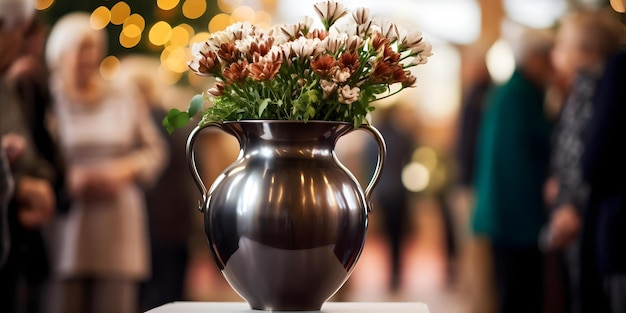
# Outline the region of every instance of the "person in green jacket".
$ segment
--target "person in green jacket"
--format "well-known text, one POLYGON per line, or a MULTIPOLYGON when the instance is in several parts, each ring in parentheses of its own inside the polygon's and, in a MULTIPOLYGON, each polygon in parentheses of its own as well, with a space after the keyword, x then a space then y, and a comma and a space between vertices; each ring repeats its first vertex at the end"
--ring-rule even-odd
POLYGON ((499 312, 541 312, 542 302, 542 254, 538 246, 539 233, 546 220, 546 209, 543 197, 543 187, 548 174, 551 126, 544 112, 544 97, 545 87, 551 75, 551 69, 549 56, 552 44, 551 35, 536 31, 525 31, 516 42, 516 70, 508 81, 490 92, 480 126, 477 149, 475 187, 475 206, 472 218, 472 229, 476 236, 484 236, 491 241, 496 291, 499 312))

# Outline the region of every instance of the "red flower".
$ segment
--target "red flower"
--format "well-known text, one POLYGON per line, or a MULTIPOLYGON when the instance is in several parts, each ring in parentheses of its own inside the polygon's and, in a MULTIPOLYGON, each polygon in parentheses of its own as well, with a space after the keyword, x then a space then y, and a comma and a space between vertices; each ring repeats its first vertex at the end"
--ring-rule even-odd
POLYGON ((250 44, 249 55, 253 55, 257 54, 261 56, 265 56, 270 51, 272 47, 274 42, 274 38, 270 37, 265 40, 258 43, 254 41, 250 44))
POLYGON ((379 51, 384 47, 388 47, 390 43, 388 39, 384 36, 378 32, 374 32, 374 33, 372 37, 372 44, 371 42, 372 47, 375 51, 379 51))
POLYGON ((225 88, 225 84, 222 82, 217 82, 214 87, 209 89, 208 92, 209 93, 214 96, 218 97, 224 94, 225 88))
POLYGON ((207 51, 205 52, 201 51, 198 56, 195 57, 192 61, 188 62, 188 67, 196 73, 203 76, 208 76, 215 72, 216 70, 219 71, 219 69, 215 69, 216 65, 219 65, 219 61, 216 54, 212 51, 207 51))
POLYGON ((249 63, 245 60, 241 63, 232 63, 229 67, 224 70, 222 74, 227 79, 226 83, 229 84, 234 82, 238 82, 244 80, 248 77, 249 72, 247 68, 249 63))
POLYGON ((260 81, 265 81, 273 79, 279 71, 281 66, 281 62, 273 62, 266 60, 262 60, 257 62, 250 64, 249 69, 250 76, 253 80, 260 81))
POLYGON ((345 68, 349 69, 352 74, 356 70, 357 70, 360 64, 357 52, 344 52, 340 57, 338 61, 338 64, 341 69, 345 68))
POLYGON ((220 58, 228 63, 236 62, 238 60, 239 56, 239 52, 235 46, 232 43, 228 42, 224 42, 226 43, 221 43, 218 51, 218 55, 220 58))
POLYGON ((401 54, 394 51, 393 50, 390 46, 385 46, 383 53, 383 61, 388 63, 390 64, 394 64, 398 63, 401 56, 401 54))
POLYGON ((337 69, 336 65, 336 61, 331 55, 326 54, 320 55, 311 61, 311 67, 315 73, 322 77, 327 77, 333 75, 337 69))
POLYGON ((393 70, 388 64, 384 62, 379 61, 374 64, 373 69, 371 73, 370 78, 373 82, 377 83, 381 83, 386 81, 393 72, 393 70))

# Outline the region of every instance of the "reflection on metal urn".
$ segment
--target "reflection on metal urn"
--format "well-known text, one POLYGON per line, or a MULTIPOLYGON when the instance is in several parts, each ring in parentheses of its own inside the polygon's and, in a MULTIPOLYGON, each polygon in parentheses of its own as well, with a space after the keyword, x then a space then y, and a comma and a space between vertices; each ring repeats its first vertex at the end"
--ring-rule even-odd
POLYGON ((297 121, 248 120, 236 122, 211 123, 195 129, 190 135, 187 145, 187 156, 192 174, 203 195, 200 210, 204 212, 205 229, 211 251, 218 266, 228 282, 250 305, 252 309, 267 310, 318 310, 347 280, 363 248, 370 209, 369 198, 381 172, 386 147, 383 138, 375 128, 365 124, 355 129, 351 123, 314 121, 303 122, 297 121), (208 190, 199 174, 195 159, 194 148, 198 134, 210 128, 217 128, 235 137, 240 142, 240 153, 236 161, 224 170, 208 190), (338 160, 334 151, 335 145, 341 136, 359 129, 367 131, 374 137, 379 146, 378 162, 372 179, 363 191, 355 178, 338 160))

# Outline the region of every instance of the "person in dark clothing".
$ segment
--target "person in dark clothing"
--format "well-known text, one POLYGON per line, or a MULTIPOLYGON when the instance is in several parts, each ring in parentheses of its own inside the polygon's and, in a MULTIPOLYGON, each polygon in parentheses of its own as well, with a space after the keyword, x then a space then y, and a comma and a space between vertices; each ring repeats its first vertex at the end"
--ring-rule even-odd
POLYGON ((624 89, 626 85, 626 49, 622 48, 608 62, 596 88, 594 103, 594 113, 589 123, 585 139, 585 146, 582 159, 582 172, 590 187, 590 200, 583 218, 583 227, 581 237, 581 259, 582 312, 596 312, 619 313, 626 312, 626 179, 626 151, 623 146, 626 129, 626 93, 624 89))
POLYGON ((580 312, 581 285, 580 278, 580 248, 579 235, 581 219, 588 204, 589 186, 582 174, 581 161, 585 145, 585 134, 588 124, 594 113, 594 101, 597 84, 608 57, 615 52, 618 47, 619 32, 603 13, 591 11, 580 11, 571 14, 563 18, 557 36, 555 48, 552 53, 553 65, 566 85, 567 97, 560 114, 553 135, 553 146, 551 158, 551 178, 547 185, 555 184, 555 193, 547 198, 551 209, 551 216, 549 226, 541 243, 545 248, 554 249, 560 252, 566 285, 567 305, 572 313, 580 312))
MULTIPOLYGON (((382 215, 384 223, 383 228, 389 244, 391 265, 390 270, 390 287, 392 291, 397 291, 400 286, 402 270, 402 247, 405 242, 410 222, 410 197, 409 193, 402 183, 402 170, 411 160, 415 145, 413 138, 403 130, 399 124, 397 115, 400 111, 397 104, 391 107, 376 112, 380 114, 373 125, 380 131, 384 138, 387 146, 387 153, 384 166, 377 187, 374 191, 372 196, 378 207, 377 212, 382 215)), ((374 141, 368 141, 366 153, 368 160, 367 164, 376 164, 375 159, 378 153, 378 147, 374 141)))
POLYGON ((549 137, 551 126, 544 112, 544 95, 546 83, 551 73, 549 58, 552 40, 549 34, 527 30, 518 40, 521 45, 516 55, 517 69, 509 80, 490 94, 481 123, 478 142, 477 166, 475 175, 476 201, 472 219, 472 230, 478 236, 484 236, 491 241, 498 306, 498 312, 540 312, 543 305, 543 257, 537 245, 539 231, 546 219, 546 209, 544 205, 542 187, 548 173, 549 137))
POLYGON ((470 86, 464 97, 459 118, 459 127, 457 135, 456 150, 456 159, 458 166, 458 174, 457 181, 463 187, 470 188, 474 182, 474 178, 476 150, 476 144, 480 122, 489 89, 493 86, 491 80, 483 60, 482 66, 476 69, 471 78, 470 86))
MULTIPOLYGON (((2 235, 10 238, 2 238, 3 243, 10 242, 8 254, 0 269, 0 306, 4 312, 15 312, 21 304, 19 298, 21 290, 18 283, 24 277, 27 283, 40 283, 48 273, 46 254, 40 232, 40 227, 49 221, 54 214, 56 198, 52 186, 57 174, 52 166, 41 154, 34 138, 31 121, 26 118, 27 113, 22 100, 18 96, 14 83, 9 76, 10 69, 19 55, 19 51, 26 33, 28 23, 34 12, 31 2, 18 0, 1 0, 0 5, 0 132, 4 156, 1 180, 5 180, 10 175, 14 182, 15 192, 10 195, 8 206, 3 209, 3 223, 8 227, 8 232, 4 229, 2 235)), ((29 310, 38 308, 27 303, 29 310)), ((39 299, 32 299, 37 305, 39 299)))

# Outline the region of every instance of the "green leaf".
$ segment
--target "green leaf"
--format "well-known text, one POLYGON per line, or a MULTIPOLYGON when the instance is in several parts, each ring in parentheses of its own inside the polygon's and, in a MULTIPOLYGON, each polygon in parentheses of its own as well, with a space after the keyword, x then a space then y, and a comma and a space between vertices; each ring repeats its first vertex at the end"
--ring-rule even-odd
POLYGON ((263 113, 267 107, 270 101, 271 100, 267 98, 265 99, 259 103, 258 112, 258 116, 260 119, 263 115, 263 113))
POLYGON ((309 118, 311 118, 315 116, 316 111, 314 107, 310 105, 307 108, 307 114, 309 118))
POLYGON ((196 115, 202 108, 204 104, 204 100, 202 95, 200 94, 196 94, 198 95, 193 96, 191 100, 189 105, 188 112, 189 117, 192 117, 196 115))
POLYGON ((169 111, 167 115, 162 121, 162 125, 165 126, 167 131, 171 134, 176 128, 182 128, 188 125, 190 118, 188 112, 182 112, 174 108, 169 111))
POLYGON ((181 112, 178 109, 174 108, 169 110, 167 115, 162 121, 162 125, 166 127, 167 132, 170 134, 174 131, 175 127, 173 126, 172 119, 181 112))
POLYGON ((170 124, 168 117, 167 116, 163 118, 162 123, 162 124, 166 129, 168 133, 169 134, 170 134, 174 131, 174 127, 170 124))
POLYGON ((176 115, 172 118, 170 120, 171 125, 176 128, 182 128, 188 125, 189 121, 190 121, 190 117, 188 112, 178 112, 180 113, 176 115))

